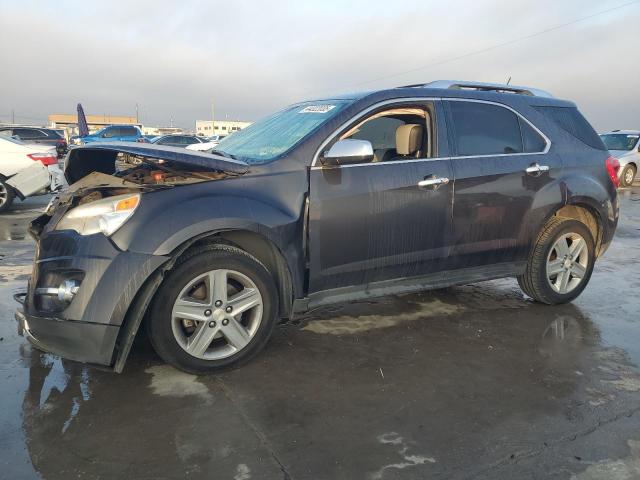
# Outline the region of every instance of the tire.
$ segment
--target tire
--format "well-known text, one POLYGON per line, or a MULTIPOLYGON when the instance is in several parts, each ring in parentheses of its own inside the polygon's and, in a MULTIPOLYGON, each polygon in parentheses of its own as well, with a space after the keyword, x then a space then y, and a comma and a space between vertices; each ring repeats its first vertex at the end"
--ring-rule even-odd
POLYGON ((620 178, 620 187, 627 187, 632 186, 636 173, 636 169, 633 165, 629 164, 624 167, 621 173, 620 178))
POLYGON ((157 354, 167 363, 184 372, 195 374, 209 374, 236 367, 254 357, 266 344, 275 326, 278 314, 278 296, 273 277, 258 260, 243 250, 228 245, 215 245, 194 251, 181 260, 167 276, 159 288, 150 309, 147 324, 149 338, 157 354), (240 314, 232 315, 246 307, 240 314))
POLYGON ((12 187, 6 183, 6 180, 0 176, 0 213, 3 213, 9 210, 13 202, 15 197, 15 193, 12 187))
POLYGON ((520 287, 524 293, 539 302, 551 305, 566 303, 571 301, 581 294, 588 283, 593 270, 595 259, 595 244, 591 233, 585 224, 576 220, 562 217, 553 217, 547 223, 538 237, 529 255, 525 273, 517 278, 520 287), (568 254, 581 245, 579 238, 585 241, 577 256, 572 259, 564 260, 564 255, 558 253, 564 251, 568 254), (559 269, 560 273, 547 275, 559 269), (566 289, 562 288, 564 278, 566 289))

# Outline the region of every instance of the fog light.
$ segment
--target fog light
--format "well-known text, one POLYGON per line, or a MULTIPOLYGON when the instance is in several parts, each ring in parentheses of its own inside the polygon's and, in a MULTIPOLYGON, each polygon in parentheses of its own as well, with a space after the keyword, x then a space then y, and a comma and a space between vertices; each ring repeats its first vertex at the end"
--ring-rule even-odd
POLYGON ((79 288, 79 285, 77 281, 72 279, 69 279, 62 282, 58 288, 57 296, 60 301, 69 302, 73 299, 79 288))
POLYGON ((79 281, 72 279, 67 279, 60 284, 58 288, 53 288, 49 287, 45 288, 38 288, 34 291, 36 295, 42 295, 50 297, 56 297, 61 302, 70 302, 73 298, 77 292, 79 288, 79 281))

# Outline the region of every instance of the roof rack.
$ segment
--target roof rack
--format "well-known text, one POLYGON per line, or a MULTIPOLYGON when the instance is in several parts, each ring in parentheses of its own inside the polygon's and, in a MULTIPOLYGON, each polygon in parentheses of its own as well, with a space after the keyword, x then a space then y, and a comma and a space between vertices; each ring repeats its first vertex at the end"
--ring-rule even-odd
POLYGON ((445 89, 468 90, 489 91, 503 93, 510 93, 542 97, 553 98, 553 95, 546 91, 534 88, 504 84, 477 82, 461 81, 443 80, 439 80, 423 84, 415 84, 403 86, 399 88, 428 88, 445 89))

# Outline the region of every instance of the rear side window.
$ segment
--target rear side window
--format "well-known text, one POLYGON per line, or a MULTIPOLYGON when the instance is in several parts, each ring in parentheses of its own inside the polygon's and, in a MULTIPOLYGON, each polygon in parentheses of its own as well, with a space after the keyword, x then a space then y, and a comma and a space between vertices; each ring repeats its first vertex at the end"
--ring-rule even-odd
POLYGON ((449 105, 454 126, 456 150, 459 156, 489 155, 519 153, 524 151, 518 116, 510 110, 496 105, 475 102, 451 101, 449 105))
POLYGON ((572 135, 579 140, 587 145, 600 150, 607 150, 602 141, 594 129, 579 111, 574 107, 564 107, 538 106, 534 108, 555 122, 561 128, 572 135))
POLYGON ((528 123, 519 117, 520 128, 521 128, 524 150, 525 153, 532 153, 543 152, 546 147, 546 142, 544 138, 528 123))

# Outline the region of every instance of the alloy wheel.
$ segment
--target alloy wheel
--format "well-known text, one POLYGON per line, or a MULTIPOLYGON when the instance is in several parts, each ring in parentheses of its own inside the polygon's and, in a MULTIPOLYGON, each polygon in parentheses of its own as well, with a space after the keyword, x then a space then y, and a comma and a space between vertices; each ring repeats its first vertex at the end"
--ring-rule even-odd
POLYGON ((554 291, 560 294, 566 294, 574 290, 583 280, 586 275, 589 261, 589 251, 585 240, 580 234, 574 233, 567 233, 559 237, 554 244, 548 255, 546 265, 546 274, 549 284, 554 291))
POLYGON ((216 269, 198 276, 192 280, 182 289, 174 303, 171 316, 171 327, 177 343, 188 353, 197 358, 207 360, 219 360, 235 354, 247 346, 258 330, 263 316, 263 298, 256 284, 247 276, 235 270, 216 269))
POLYGON ((625 184, 630 186, 633 183, 634 177, 635 172, 634 172, 633 168, 627 168, 625 172, 625 184))
POLYGON ((8 196, 8 191, 6 186, 0 180, 0 207, 1 207, 6 203, 8 196))

